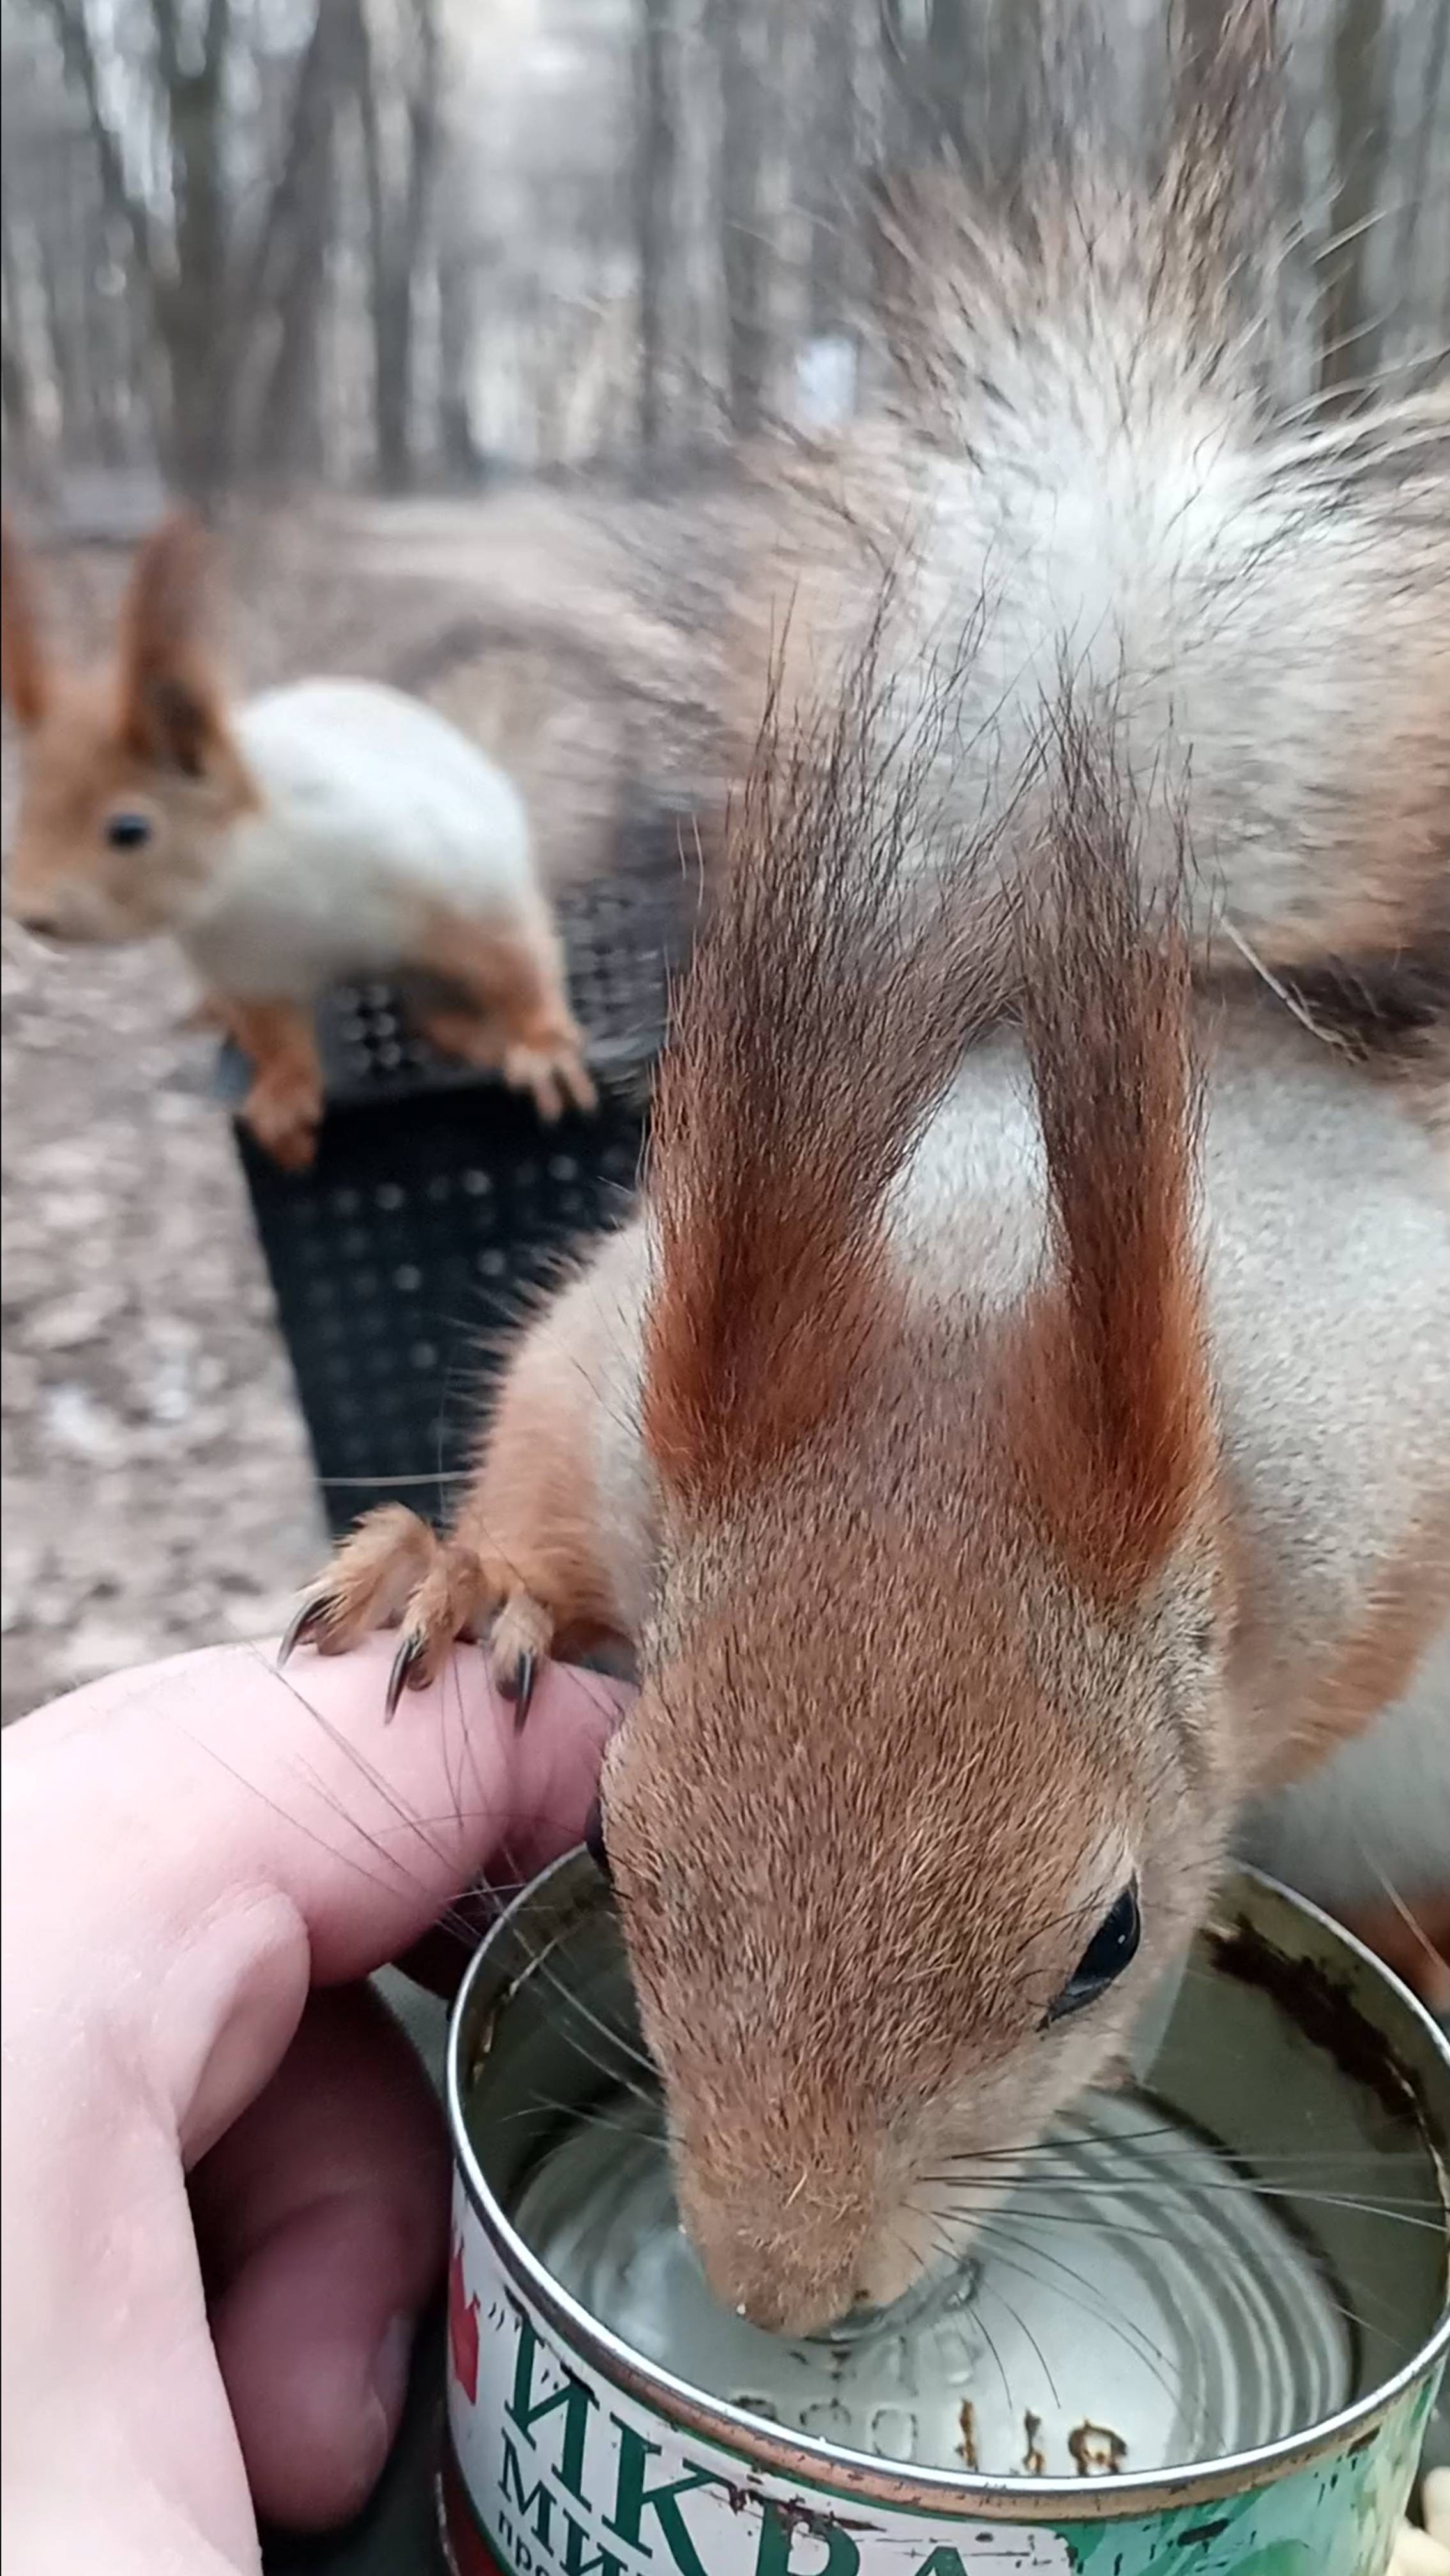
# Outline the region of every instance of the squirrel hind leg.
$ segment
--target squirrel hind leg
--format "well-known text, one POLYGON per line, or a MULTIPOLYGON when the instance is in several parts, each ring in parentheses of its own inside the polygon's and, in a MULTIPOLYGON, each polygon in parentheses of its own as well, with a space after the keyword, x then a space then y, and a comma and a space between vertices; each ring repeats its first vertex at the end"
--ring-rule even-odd
POLYGON ((259 1143, 285 1170, 306 1171, 315 1159, 317 1133, 325 1105, 322 1074, 311 1013, 293 1003, 258 1003, 212 997, 219 1019, 251 1064, 252 1081, 240 1114, 259 1143))
POLYGON ((424 1021, 425 1031, 443 1052, 480 1067, 498 1067, 509 1087, 530 1093, 544 1122, 553 1123, 569 1105, 589 1113, 597 1104, 597 1093, 585 1064, 583 1036, 566 997, 559 945, 546 915, 484 926, 451 914, 432 923, 422 964, 444 977, 467 1006, 433 1010, 424 1021))

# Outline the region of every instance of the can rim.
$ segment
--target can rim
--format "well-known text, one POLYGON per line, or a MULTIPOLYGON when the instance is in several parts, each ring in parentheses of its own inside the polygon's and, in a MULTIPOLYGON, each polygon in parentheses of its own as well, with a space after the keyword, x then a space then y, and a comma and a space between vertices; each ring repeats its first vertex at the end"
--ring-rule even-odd
MULTIPOLYGON (((462 2063, 475 1986, 485 1977, 492 1952, 520 1912, 560 1875, 574 1870, 582 1854, 576 1848, 536 1875, 505 1907, 471 1961, 455 2000, 446 2047, 446 2107, 453 2154, 472 2207, 507 2269, 580 2358, 673 2424, 733 2456, 732 2444, 758 2467, 818 2491, 866 2495, 885 2508, 988 2521, 1024 2518, 1036 2522, 1113 2520, 1143 2506, 1197 2505, 1270 2483, 1372 2433, 1384 2416, 1450 2353, 1450 2276, 1440 2316, 1427 2341, 1386 2381, 1331 2415, 1268 2444, 1203 2462, 1068 2480, 1011 2473, 996 2475, 898 2463, 783 2429, 695 2386, 635 2350, 589 2313, 552 2275, 513 2226, 479 2166, 465 2118, 462 2063)), ((1325 1911, 1263 1872, 1243 1865, 1236 1879, 1286 1902, 1388 1986, 1450 2079, 1450 2039, 1410 1989, 1325 1911)), ((1447 2246, 1450 2241, 1450 2199, 1446 2198, 1447 2246)))

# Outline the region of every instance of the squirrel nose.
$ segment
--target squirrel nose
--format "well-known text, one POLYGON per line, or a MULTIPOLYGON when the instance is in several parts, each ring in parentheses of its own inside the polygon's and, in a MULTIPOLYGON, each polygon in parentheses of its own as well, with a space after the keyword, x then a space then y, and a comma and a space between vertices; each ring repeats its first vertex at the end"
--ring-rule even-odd
POLYGON ((706 2205, 687 2190, 682 2196, 682 2213, 710 2288, 720 2304, 761 2329, 794 2337, 819 2331, 841 2321, 859 2302, 859 2245, 838 2241, 800 2242, 788 2225, 762 2231, 755 2223, 735 2225, 726 2213, 706 2205))
POLYGON ((753 2279, 744 2296, 733 2301, 735 2313, 762 2330, 795 2338, 815 2334, 837 2324, 857 2302, 844 2288, 822 2290, 816 2283, 797 2283, 776 2279, 753 2279))
POLYGON ((22 927, 31 935, 46 939, 59 940, 63 935, 59 921, 54 914, 32 910, 19 910, 15 916, 22 927))

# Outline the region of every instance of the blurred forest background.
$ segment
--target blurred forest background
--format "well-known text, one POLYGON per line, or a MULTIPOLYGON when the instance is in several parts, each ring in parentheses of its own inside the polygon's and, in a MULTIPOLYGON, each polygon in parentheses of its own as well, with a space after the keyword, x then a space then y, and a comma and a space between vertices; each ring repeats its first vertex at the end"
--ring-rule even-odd
MULTIPOLYGON (((862 208, 872 175, 941 152, 1009 185, 1044 20, 1063 0, 3 0, 3 407, 10 472, 34 482, 159 469, 170 485, 204 497, 232 486, 466 487, 494 474, 687 465, 753 432, 772 411, 809 419, 840 402, 863 298, 862 208)), ((1450 322, 1450 0, 1284 0, 1293 71, 1285 144, 1284 352, 1294 396, 1342 395, 1443 342, 1450 322)), ((1160 132, 1170 63, 1160 0, 1103 0, 1124 139, 1160 132)), ((1188 69, 1227 0, 1182 0, 1188 69)))
MULTIPOLYGON (((771 421, 819 428, 849 406, 870 338, 869 203, 878 176, 951 155, 1010 190, 1045 25, 1077 0, 0 0, 0 371, 7 493, 42 550, 46 609, 64 650, 104 650, 129 540, 176 490, 215 506, 228 542, 224 631, 237 680, 254 687, 316 669, 361 671, 411 684, 445 670, 458 633, 547 626, 546 659, 576 630, 618 659, 624 619, 597 576, 599 531, 690 550, 707 490, 728 502, 733 451, 771 421)), ((96 1672, 169 1648, 274 1628, 324 1548, 315 1488, 227 1121, 211 1093, 212 1043, 184 1028, 188 983, 171 948, 52 953, 4 923, 4 1713, 96 1672)), ((1450 0, 1282 0, 1291 47, 1274 360, 1285 400, 1341 408, 1442 366, 1450 324, 1450 0)), ((1096 0, 1125 149, 1150 152, 1175 80, 1189 80, 1227 0, 1181 0, 1181 47, 1169 49, 1164 0, 1096 0)), ((14 743, 6 731, 2 788, 14 796, 14 743)))

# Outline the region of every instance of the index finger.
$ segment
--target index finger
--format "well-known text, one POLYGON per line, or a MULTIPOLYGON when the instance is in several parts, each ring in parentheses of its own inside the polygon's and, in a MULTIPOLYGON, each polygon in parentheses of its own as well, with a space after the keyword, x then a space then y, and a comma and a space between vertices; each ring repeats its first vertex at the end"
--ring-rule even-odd
POLYGON ((487 1682, 482 1654, 463 1646, 435 1685, 406 1697, 394 1721, 384 1720, 384 1695, 394 1641, 376 1637, 343 1658, 302 1657, 278 1674, 269 1649, 218 1647, 106 1679, 6 1731, 6 1838, 27 1882, 29 1926, 48 1897, 73 1936, 79 1910, 113 1938, 144 1929, 149 1942, 190 1932, 220 1904, 283 1896, 305 1922, 314 1982, 362 1976, 415 1941, 480 1870, 519 1880, 580 1838, 606 1740, 625 1696, 617 1683, 559 1667, 542 1675, 523 1732, 487 1682))

